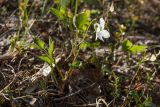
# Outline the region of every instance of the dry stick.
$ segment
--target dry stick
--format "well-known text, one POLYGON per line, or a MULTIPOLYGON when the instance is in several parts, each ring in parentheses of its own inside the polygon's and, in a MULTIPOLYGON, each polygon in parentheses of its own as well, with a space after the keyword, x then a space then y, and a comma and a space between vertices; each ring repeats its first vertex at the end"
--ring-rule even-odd
MULTIPOLYGON (((64 102, 67 104, 71 105, 75 107, 87 107, 91 106, 92 107, 96 107, 96 103, 83 104, 81 105, 76 104, 68 102, 64 102)), ((102 105, 104 103, 99 103, 99 105, 102 105)))
POLYGON ((75 92, 70 94, 63 97, 58 98, 54 99, 55 102, 58 101, 64 100, 77 94, 81 92, 82 91, 94 86, 94 84, 95 86, 97 82, 95 82, 90 85, 79 90, 75 92))
POLYGON ((22 96, 14 98, 12 99, 14 100, 21 99, 29 97, 34 97, 30 95, 25 95, 27 96, 22 96))
POLYGON ((5 82, 6 80, 6 78, 3 72, 0 72, 4 80, 5 82))
POLYGON ((4 93, 0 93, 0 97, 1 96, 4 98, 9 101, 11 99, 7 97, 6 96, 4 93))
POLYGON ((110 107, 109 106, 106 101, 102 98, 98 99, 96 99, 96 107, 101 107, 99 106, 100 102, 103 102, 103 105, 104 103, 106 107, 110 107))
POLYGON ((23 61, 26 56, 25 56, 21 58, 19 63, 18 66, 18 71, 19 71, 22 61, 22 59, 23 61))

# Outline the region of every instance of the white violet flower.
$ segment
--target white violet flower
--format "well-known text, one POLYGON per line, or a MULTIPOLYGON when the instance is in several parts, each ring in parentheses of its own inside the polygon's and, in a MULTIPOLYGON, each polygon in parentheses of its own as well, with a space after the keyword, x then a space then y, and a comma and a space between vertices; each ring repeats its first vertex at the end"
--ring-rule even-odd
POLYGON ((97 39, 97 38, 103 41, 104 41, 103 38, 109 38, 110 36, 110 35, 108 31, 104 29, 105 25, 105 22, 103 18, 100 18, 100 22, 95 24, 94 23, 94 28, 96 32, 96 41, 97 39))

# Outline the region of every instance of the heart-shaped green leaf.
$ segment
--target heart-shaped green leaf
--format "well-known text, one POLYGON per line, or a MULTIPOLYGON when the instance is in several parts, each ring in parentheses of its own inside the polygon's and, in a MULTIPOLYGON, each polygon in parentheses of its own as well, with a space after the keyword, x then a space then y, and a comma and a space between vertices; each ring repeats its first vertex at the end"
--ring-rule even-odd
POLYGON ((89 24, 90 10, 86 10, 85 12, 80 13, 76 16, 74 18, 73 22, 76 27, 80 30, 81 30, 85 31, 87 28, 89 24))

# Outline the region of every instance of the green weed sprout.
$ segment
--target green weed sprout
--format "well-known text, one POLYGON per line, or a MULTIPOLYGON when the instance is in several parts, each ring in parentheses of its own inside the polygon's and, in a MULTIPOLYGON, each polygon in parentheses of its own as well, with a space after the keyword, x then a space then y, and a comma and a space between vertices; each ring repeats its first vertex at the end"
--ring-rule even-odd
POLYGON ((45 46, 45 42, 38 38, 34 38, 36 37, 32 38, 34 39, 34 42, 35 46, 43 52, 43 55, 37 56, 38 58, 45 62, 51 67, 51 71, 52 75, 51 74, 52 79, 56 82, 56 78, 55 77, 53 64, 54 64, 59 73, 60 76, 63 81, 64 77, 60 69, 57 65, 54 57, 53 56, 54 46, 54 42, 51 38, 50 36, 49 41, 49 47, 46 48, 45 46))

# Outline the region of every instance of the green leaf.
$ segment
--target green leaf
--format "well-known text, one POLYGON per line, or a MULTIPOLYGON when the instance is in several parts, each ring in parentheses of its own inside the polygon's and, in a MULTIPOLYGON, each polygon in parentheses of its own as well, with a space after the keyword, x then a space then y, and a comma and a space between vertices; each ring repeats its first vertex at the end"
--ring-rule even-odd
POLYGON ((49 44, 48 53, 52 59, 54 47, 54 42, 50 36, 49 39, 49 44))
POLYGON ((89 24, 90 10, 86 10, 85 12, 81 13, 80 13, 76 16, 75 17, 73 21, 74 25, 80 30, 81 30, 85 31, 87 28, 89 24))
POLYGON ((65 14, 66 9, 67 5, 67 0, 60 0, 60 12, 64 14, 65 14))
POLYGON ((155 105, 152 101, 152 97, 148 97, 144 99, 146 100, 143 102, 145 106, 146 107, 157 107, 156 104, 155 105))
POLYGON ((45 48, 45 42, 38 38, 34 38, 34 42, 38 48, 43 49, 45 48))
POLYGON ((133 45, 131 41, 127 40, 126 40, 122 43, 122 47, 123 51, 133 53, 135 54, 136 53, 144 52, 147 47, 146 45, 133 45))
POLYGON ((76 69, 74 68, 79 68, 82 64, 82 62, 77 60, 72 63, 68 65, 71 66, 69 67, 76 69))
POLYGON ((96 48, 100 46, 100 42, 92 42, 94 43, 90 42, 83 42, 80 46, 81 51, 82 50, 85 50, 87 48, 96 48))
POLYGON ((147 46, 145 45, 135 45, 131 47, 130 50, 132 53, 137 53, 144 52, 146 50, 147 46))
POLYGON ((131 96, 133 97, 137 104, 138 104, 138 103, 140 100, 140 98, 137 92, 135 91, 131 91, 131 96))
POLYGON ((100 42, 96 41, 96 42, 91 43, 91 47, 94 48, 98 48, 100 46, 100 42))
POLYGON ((81 43, 80 48, 81 50, 85 50, 87 48, 87 44, 88 43, 85 42, 81 43))
POLYGON ((64 20, 65 16, 64 18, 64 14, 62 10, 60 11, 52 7, 51 6, 50 11, 60 20, 64 20))
POLYGON ((41 55, 43 56, 38 56, 38 58, 47 63, 50 65, 52 64, 52 60, 46 55, 41 55))
POLYGON ((123 51, 127 52, 131 50, 128 50, 133 46, 132 42, 128 40, 126 40, 122 43, 122 47, 123 51))

